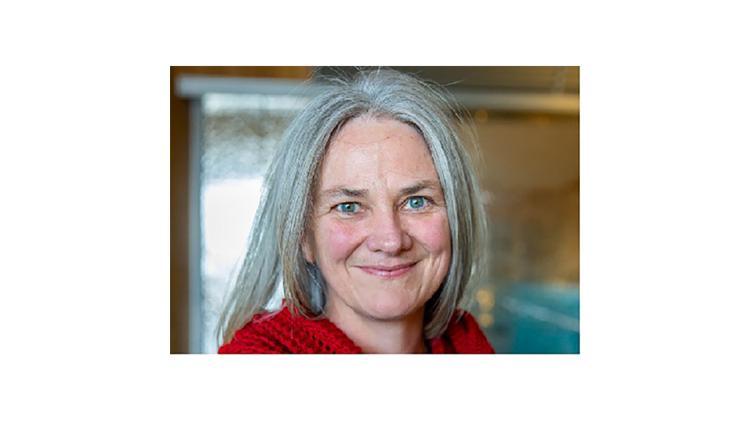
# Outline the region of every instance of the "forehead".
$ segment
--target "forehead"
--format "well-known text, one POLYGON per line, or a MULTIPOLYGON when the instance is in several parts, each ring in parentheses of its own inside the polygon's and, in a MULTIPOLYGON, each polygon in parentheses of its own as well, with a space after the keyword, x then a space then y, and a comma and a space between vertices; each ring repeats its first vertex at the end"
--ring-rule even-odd
POLYGON ((430 153, 422 136, 416 129, 405 123, 389 118, 379 118, 368 116, 360 116, 346 123, 331 140, 322 165, 320 177, 320 187, 343 184, 364 188, 380 183, 396 184, 429 179, 437 180, 437 174, 430 153))

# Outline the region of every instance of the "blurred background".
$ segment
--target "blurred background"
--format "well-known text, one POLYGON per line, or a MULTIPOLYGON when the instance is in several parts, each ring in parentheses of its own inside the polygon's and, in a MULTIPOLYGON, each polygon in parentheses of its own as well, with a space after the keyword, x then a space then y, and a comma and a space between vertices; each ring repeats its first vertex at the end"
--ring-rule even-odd
MULTIPOLYGON (((392 67, 444 85, 473 117, 478 137, 480 181, 488 214, 491 241, 488 275, 477 288, 471 310, 498 353, 579 353, 579 67, 392 67)), ((325 77, 350 73, 355 69, 343 67, 171 67, 171 300, 170 305, 171 353, 214 353, 217 349, 214 332, 220 306, 242 253, 259 199, 263 176, 286 125, 313 94, 322 88, 325 77)))

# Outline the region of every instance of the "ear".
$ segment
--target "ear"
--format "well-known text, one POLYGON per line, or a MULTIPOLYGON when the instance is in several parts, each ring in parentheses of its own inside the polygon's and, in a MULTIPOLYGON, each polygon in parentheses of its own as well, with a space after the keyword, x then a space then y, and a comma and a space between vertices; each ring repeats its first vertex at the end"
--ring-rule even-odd
POLYGON ((303 235, 302 242, 302 249, 304 257, 307 262, 311 264, 315 263, 313 248, 310 242, 310 237, 307 233, 303 235))

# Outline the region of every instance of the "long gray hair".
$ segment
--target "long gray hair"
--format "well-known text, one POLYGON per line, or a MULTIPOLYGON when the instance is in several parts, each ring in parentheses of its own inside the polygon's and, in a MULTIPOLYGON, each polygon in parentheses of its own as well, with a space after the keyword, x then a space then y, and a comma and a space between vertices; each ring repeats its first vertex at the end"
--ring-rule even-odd
POLYGON ((425 306, 425 336, 429 339, 441 335, 446 329, 455 310, 468 303, 467 285, 482 274, 486 246, 486 221, 477 178, 462 140, 472 142, 473 132, 467 131, 464 119, 448 93, 440 87, 393 70, 378 69, 359 72, 351 78, 331 80, 331 87, 310 101, 288 128, 266 175, 262 197, 254 221, 245 256, 218 322, 217 335, 221 344, 230 341, 236 332, 269 304, 278 286, 282 281, 285 301, 291 312, 311 317, 322 316, 325 307, 326 285, 317 267, 307 262, 303 256, 302 245, 313 202, 314 190, 322 161, 329 141, 346 122, 364 114, 395 119, 410 125, 420 132, 430 152, 444 192, 451 237, 451 263, 446 279, 425 306))

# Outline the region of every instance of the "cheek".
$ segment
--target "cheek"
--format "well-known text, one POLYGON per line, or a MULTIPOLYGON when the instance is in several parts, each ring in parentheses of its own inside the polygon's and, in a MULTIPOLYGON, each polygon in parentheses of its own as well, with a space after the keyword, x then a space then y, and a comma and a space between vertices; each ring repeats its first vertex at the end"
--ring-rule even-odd
POLYGON ((446 214, 435 214, 427 218, 416 222, 413 226, 414 232, 418 239, 429 252, 434 253, 450 252, 451 243, 449 227, 446 214))
POLYGON ((334 221, 329 222, 331 223, 322 224, 317 243, 318 247, 319 253, 328 256, 328 258, 334 261, 345 261, 353 252, 357 247, 360 242, 358 239, 360 235, 359 230, 351 224, 334 221))

